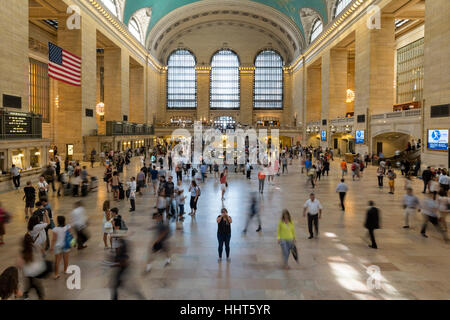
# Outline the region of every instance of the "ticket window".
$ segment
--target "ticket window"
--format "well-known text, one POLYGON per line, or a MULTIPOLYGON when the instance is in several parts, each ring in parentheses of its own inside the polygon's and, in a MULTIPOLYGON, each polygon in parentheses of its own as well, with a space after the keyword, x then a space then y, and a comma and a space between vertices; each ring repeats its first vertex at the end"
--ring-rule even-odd
POLYGON ((24 150, 13 150, 12 153, 12 164, 13 164, 17 167, 24 169, 24 164, 25 166, 24 159, 25 157, 24 150))
POLYGON ((40 162, 41 164, 41 150, 37 148, 35 148, 29 151, 30 153, 29 160, 30 158, 30 166, 33 168, 37 168, 41 167, 40 162))

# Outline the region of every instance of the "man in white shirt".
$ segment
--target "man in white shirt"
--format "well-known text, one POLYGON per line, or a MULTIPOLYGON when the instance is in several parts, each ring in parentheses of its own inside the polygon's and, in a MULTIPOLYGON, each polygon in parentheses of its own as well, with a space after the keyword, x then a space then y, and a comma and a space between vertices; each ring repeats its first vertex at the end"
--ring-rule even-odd
POLYGON ((19 168, 13 164, 11 169, 10 171, 13 181, 15 189, 18 190, 20 187, 20 171, 23 169, 19 168))
POLYGON ((87 225, 87 219, 86 212, 83 206, 81 201, 77 201, 75 204, 75 209, 70 213, 72 224, 71 222, 71 226, 75 229, 77 234, 77 238, 78 250, 86 248, 85 242, 89 239, 86 231, 87 225))
POLYGON ((342 211, 345 211, 345 208, 344 203, 346 194, 348 190, 348 186, 344 183, 346 181, 343 179, 341 179, 341 181, 338 185, 336 189, 336 192, 340 193, 339 194, 342 211))
POLYGON ((404 214, 405 218, 405 222, 403 228, 407 229, 407 228, 411 227, 409 225, 409 217, 415 215, 417 209, 420 209, 420 203, 418 197, 413 194, 413 190, 410 186, 407 189, 407 194, 404 196, 403 201, 403 206, 405 210, 404 214))
POLYGON ((309 215, 308 216, 308 227, 310 235, 308 239, 312 239, 314 237, 313 230, 313 223, 315 228, 316 233, 316 237, 317 237, 319 232, 318 229, 318 221, 321 217, 323 208, 319 200, 315 199, 315 197, 314 193, 310 193, 310 199, 307 200, 304 205, 303 216, 309 215))
POLYGON ((441 188, 442 189, 447 193, 449 189, 450 179, 447 173, 444 168, 438 180, 439 183, 441 188))

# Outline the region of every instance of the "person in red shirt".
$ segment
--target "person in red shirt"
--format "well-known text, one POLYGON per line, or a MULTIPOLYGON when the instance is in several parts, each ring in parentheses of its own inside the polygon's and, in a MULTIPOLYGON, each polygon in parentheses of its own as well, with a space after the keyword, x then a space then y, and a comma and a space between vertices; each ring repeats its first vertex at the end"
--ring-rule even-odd
POLYGON ((266 176, 266 175, 264 171, 264 167, 260 167, 260 170, 258 172, 259 190, 260 193, 262 194, 264 190, 264 184, 266 176))

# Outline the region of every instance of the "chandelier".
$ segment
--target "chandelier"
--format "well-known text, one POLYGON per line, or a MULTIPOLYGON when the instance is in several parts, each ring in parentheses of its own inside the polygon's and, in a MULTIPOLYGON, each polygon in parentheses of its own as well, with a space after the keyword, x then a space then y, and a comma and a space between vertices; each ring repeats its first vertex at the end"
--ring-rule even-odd
POLYGON ((355 92, 353 90, 349 89, 347 89, 347 97, 346 102, 349 103, 353 102, 355 99, 355 92))
POLYGON ((96 111, 99 116, 104 116, 105 112, 105 106, 103 102, 101 102, 96 105, 96 111))

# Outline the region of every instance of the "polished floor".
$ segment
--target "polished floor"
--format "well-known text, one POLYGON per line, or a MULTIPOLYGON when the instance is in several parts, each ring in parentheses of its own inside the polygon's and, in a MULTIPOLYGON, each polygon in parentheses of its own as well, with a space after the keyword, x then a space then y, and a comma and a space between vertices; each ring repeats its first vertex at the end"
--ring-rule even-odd
MULTIPOLYGON (((308 240, 306 221, 302 216, 302 207, 312 189, 306 182, 306 177, 300 173, 298 162, 294 161, 287 174, 275 178, 274 185, 266 185, 265 193, 261 196, 263 232, 255 233, 257 226, 254 221, 245 237, 241 233, 247 216, 249 192, 259 189, 255 171, 250 182, 241 174, 230 173, 229 187, 224 204, 232 218, 231 263, 217 261, 216 218, 222 206, 218 183, 210 176, 202 187, 197 217, 194 221, 188 215, 181 230, 176 230, 173 224, 171 240, 172 264, 164 268, 164 256, 157 259, 150 274, 142 276, 148 244, 155 236, 149 229, 152 225, 151 215, 154 211, 155 197, 148 191, 137 199, 137 211, 133 216, 128 213, 129 204, 123 201, 117 204, 130 229, 129 236, 133 249, 133 267, 127 285, 133 289, 139 288, 147 299, 450 299, 450 245, 444 243, 439 234, 430 226, 428 239, 421 237, 418 230, 422 218, 417 214, 413 229, 403 230, 403 213, 401 202, 404 192, 404 180, 398 172, 396 195, 388 195, 388 188, 378 189, 374 167, 369 167, 360 182, 347 179, 349 187, 345 215, 340 209, 335 189, 339 179, 338 160, 332 163, 330 176, 322 179, 314 191, 325 208, 320 224, 320 238, 308 240), (285 272, 281 265, 281 250, 276 241, 276 226, 283 208, 287 208, 292 214, 297 232, 300 261, 298 265, 291 257, 290 263, 291 269, 285 272), (368 200, 374 200, 381 211, 383 229, 376 231, 379 250, 369 249, 363 222, 368 200), (367 286, 375 283, 369 274, 371 269, 379 267, 379 287, 367 286)), ((64 279, 44 281, 47 299, 110 299, 109 285, 111 270, 102 264, 105 254, 101 231, 102 202, 111 197, 101 181, 99 191, 83 199, 89 215, 91 238, 86 249, 80 252, 72 250, 70 263, 81 267, 81 290, 68 290, 64 279)), ((25 231, 22 192, 13 191, 0 195, 0 199, 6 209, 15 214, 12 223, 7 225, 6 244, 0 248, 0 270, 14 263, 19 251, 19 242, 25 231)), ((71 197, 58 198, 50 194, 54 215, 69 215, 75 199, 71 197)), ((125 176, 135 174, 139 166, 137 158, 125 172, 125 176)), ((121 290, 119 299, 134 299, 132 291, 121 290)), ((416 193, 422 199, 420 179, 413 182, 416 193)), ((103 169, 95 168, 90 173, 101 178, 103 169)))

